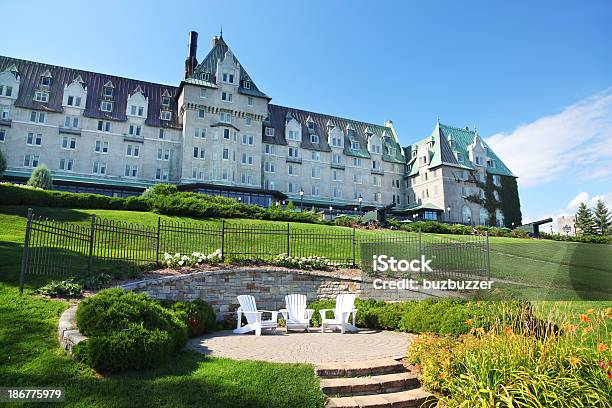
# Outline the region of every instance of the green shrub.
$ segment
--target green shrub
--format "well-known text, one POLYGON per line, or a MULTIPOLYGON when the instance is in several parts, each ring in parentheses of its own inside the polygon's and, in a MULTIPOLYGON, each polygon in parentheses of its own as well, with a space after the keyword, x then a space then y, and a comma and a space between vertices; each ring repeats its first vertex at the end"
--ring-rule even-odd
POLYGON ((186 324, 189 337, 196 337, 215 330, 217 324, 215 312, 209 304, 201 299, 197 299, 193 301, 181 301, 165 303, 161 305, 170 309, 176 313, 179 318, 186 324))
POLYGON ((3 176, 5 171, 6 171, 7 163, 3 153, 0 150, 0 179, 3 176))
POLYGON ((334 225, 339 226, 352 227, 356 226, 360 224, 361 218, 356 216, 339 216, 334 219, 334 225))
POLYGON ((98 290, 102 288, 106 284, 110 283, 112 278, 109 274, 101 273, 96 275, 85 277, 79 278, 78 282, 84 289, 91 290, 98 290))
POLYGON ((163 184, 155 184, 149 187, 142 193, 141 197, 148 198, 154 195, 170 195, 178 193, 177 186, 172 184, 163 184))
POLYGON ((89 336, 105 336, 125 329, 132 323, 140 324, 146 329, 160 329, 169 333, 173 342, 173 348, 178 349, 184 345, 187 339, 187 327, 172 311, 164 308, 145 294, 138 294, 114 288, 102 291, 96 295, 86 299, 80 303, 77 312, 77 325, 82 334, 89 336))
POLYGON ((130 323, 124 329, 113 332, 105 336, 93 336, 78 344, 74 351, 76 358, 99 371, 114 372, 136 369, 136 370, 152 368, 168 361, 173 352, 172 340, 168 332, 160 329, 147 329, 136 323, 130 323))
POLYGON ((36 290, 35 293, 52 297, 57 297, 76 298, 81 296, 82 292, 82 288, 80 284, 76 282, 72 279, 61 281, 52 281, 36 290))
POLYGON ((46 190, 52 190, 53 186, 53 182, 50 170, 43 164, 42 164, 36 168, 31 175, 27 183, 28 186, 40 188, 46 190))

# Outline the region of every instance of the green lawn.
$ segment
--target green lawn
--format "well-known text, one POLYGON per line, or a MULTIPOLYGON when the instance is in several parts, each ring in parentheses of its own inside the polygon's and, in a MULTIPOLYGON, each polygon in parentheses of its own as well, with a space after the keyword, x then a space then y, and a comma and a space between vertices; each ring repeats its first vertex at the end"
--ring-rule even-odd
MULTIPOLYGON (((75 362, 58 347, 56 329, 59 315, 69 305, 65 302, 42 299, 32 295, 32 290, 46 282, 49 278, 28 276, 25 296, 18 296, 17 282, 25 227, 25 207, 0 207, 0 351, 0 386, 61 386, 67 389, 67 406, 185 406, 193 404, 207 407, 226 406, 305 406, 323 406, 324 398, 318 389, 318 381, 310 366, 242 362, 204 357, 192 352, 183 352, 168 366, 145 372, 102 377, 80 363, 75 362)), ((517 282, 530 283, 547 282, 551 295, 562 293, 577 299, 596 299, 605 290, 609 296, 612 279, 612 246, 501 238, 490 238, 492 276, 517 282)), ((157 214, 120 211, 37 208, 36 213, 47 217, 87 225, 93 211, 100 217, 154 226, 157 222, 157 214)), ((582 313, 589 308, 610 307, 612 302, 596 302, 576 301, 543 303, 547 308, 568 310, 571 314, 582 313)), ((349 232, 346 228, 306 224, 292 224, 291 228, 307 230, 349 232)), ((287 225, 282 223, 232 219, 231 223, 267 225, 287 225)), ((195 220, 184 217, 183 221, 200 225, 219 224, 220 220, 195 220)), ((375 237, 382 232, 357 230, 359 238, 375 237)), ((423 234, 423 241, 434 240, 436 236, 423 234)), ((515 289, 526 293, 531 289, 516 285, 515 289)), ((466 240, 459 236, 442 236, 446 239, 466 240)), ((161 217, 166 220, 181 220, 177 217, 161 217)))

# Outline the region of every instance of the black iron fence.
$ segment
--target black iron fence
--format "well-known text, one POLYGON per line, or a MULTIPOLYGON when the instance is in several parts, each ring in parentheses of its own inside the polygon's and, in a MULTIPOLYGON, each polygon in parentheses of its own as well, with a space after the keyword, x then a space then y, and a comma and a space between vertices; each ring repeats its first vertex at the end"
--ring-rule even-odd
POLYGON ((30 208, 28 214, 20 278, 22 288, 26 274, 39 274, 65 277, 70 276, 88 275, 111 268, 160 264, 165 253, 190 254, 195 251, 207 254, 220 250, 224 260, 269 260, 283 253, 295 257, 317 256, 326 258, 330 265, 361 266, 366 271, 371 264, 372 254, 385 254, 403 258, 417 258, 422 255, 435 260, 436 271, 448 274, 467 274, 489 277, 488 252, 488 238, 484 236, 445 237, 400 231, 385 233, 371 233, 367 231, 357 235, 355 229, 323 230, 319 225, 305 225, 299 228, 286 224, 257 225, 249 222, 225 222, 212 225, 163 221, 159 217, 156 227, 99 218, 94 214, 88 225, 52 220, 36 216, 30 208))

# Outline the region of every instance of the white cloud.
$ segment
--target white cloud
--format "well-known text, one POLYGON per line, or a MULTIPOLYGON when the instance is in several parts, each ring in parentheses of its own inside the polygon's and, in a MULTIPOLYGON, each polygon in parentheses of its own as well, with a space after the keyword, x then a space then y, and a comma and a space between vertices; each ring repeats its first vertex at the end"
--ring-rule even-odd
POLYGON ((589 202, 590 195, 586 192, 581 192, 578 194, 568 203, 567 208, 568 211, 575 211, 577 210, 579 205, 583 202, 589 202))
POLYGON ((521 186, 531 186, 559 179, 568 176, 589 179, 612 176, 612 87, 606 90, 567 107, 562 112, 540 118, 531 123, 520 126, 510 133, 498 133, 485 140, 504 162, 518 177, 521 186))

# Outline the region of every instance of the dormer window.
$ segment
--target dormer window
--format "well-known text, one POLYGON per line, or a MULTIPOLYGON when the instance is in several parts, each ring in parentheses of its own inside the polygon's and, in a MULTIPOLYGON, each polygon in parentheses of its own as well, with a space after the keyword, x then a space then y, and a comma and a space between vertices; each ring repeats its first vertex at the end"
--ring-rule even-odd
POLYGON ((34 99, 35 101, 44 103, 48 102, 49 96, 49 92, 37 91, 35 93, 34 99))
POLYGON ((209 81, 210 77, 210 74, 206 72, 202 72, 204 73, 200 73, 200 79, 204 81, 209 81))
POLYGON ((269 137, 274 137, 275 132, 274 128, 270 127, 266 127, 265 130, 265 135, 269 137))
POLYGON ((392 147, 388 147, 387 150, 387 154, 390 156, 394 156, 395 154, 395 149, 392 147))
POLYGON ((356 141, 351 141, 351 148, 354 150, 360 150, 360 143, 356 141))
POLYGON ((171 100, 172 99, 168 96, 162 96, 162 106, 170 106, 171 100))
POLYGON ((496 168, 496 162, 492 159, 488 159, 487 162, 487 166, 492 168, 496 168))
POLYGON ((348 135, 350 138, 354 138, 355 136, 355 131, 352 129, 348 129, 348 135))
POLYGON ((112 112, 113 108, 113 103, 109 101, 102 101, 101 104, 101 111, 106 112, 112 112))
POLYGON ((104 87, 103 95, 106 97, 113 97, 113 95, 114 91, 112 87, 104 87))
POLYGON ((247 80, 246 79, 243 83, 244 90, 245 89, 251 89, 251 82, 247 80))
POLYGON ((457 161, 459 162, 463 162, 464 160, 463 154, 458 152, 456 153, 457 161))
POLYGON ((41 86, 44 87, 50 87, 51 83, 51 77, 46 76, 42 76, 41 79, 41 86))
POLYGON ((234 73, 232 72, 223 72, 222 76, 222 80, 224 83, 228 83, 233 84, 234 82, 234 73))
POLYGON ((316 134, 312 134, 311 133, 310 138, 311 143, 318 144, 319 142, 319 136, 316 134))
POLYGON ((309 121, 307 124, 308 129, 312 131, 316 130, 315 129, 315 123, 313 121, 309 121))
POLYGON ((67 105, 72 106, 80 107, 81 103, 81 97, 77 97, 70 95, 67 99, 67 105))
POLYGON ((166 121, 170 121, 172 117, 172 113, 170 111, 162 110, 160 114, 160 119, 166 121))

